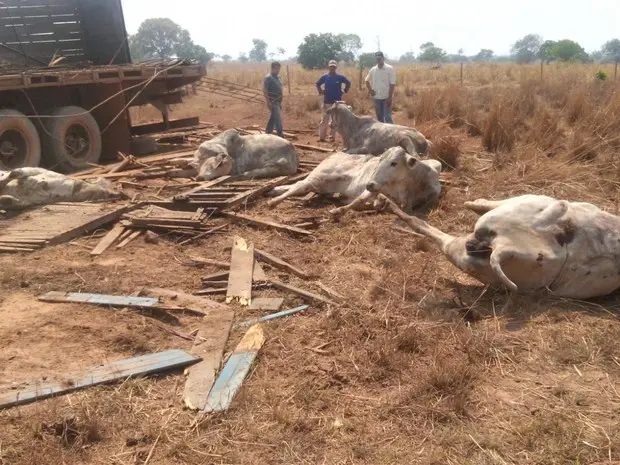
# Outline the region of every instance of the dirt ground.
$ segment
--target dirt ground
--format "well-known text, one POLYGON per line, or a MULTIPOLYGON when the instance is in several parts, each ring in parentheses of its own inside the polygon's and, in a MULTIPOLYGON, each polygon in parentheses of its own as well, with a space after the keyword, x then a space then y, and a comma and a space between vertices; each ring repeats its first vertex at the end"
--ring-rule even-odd
MULTIPOLYGON (((587 464, 620 463, 620 327, 617 295, 589 303, 539 297, 519 297, 506 309, 507 295, 491 291, 455 269, 430 242, 392 228, 398 223, 392 215, 357 212, 320 226, 313 236, 302 239, 271 230, 235 225, 216 236, 180 247, 171 236, 151 245, 138 238, 123 249, 112 248, 94 259, 88 252, 100 239, 91 236, 29 254, 0 255, 0 391, 15 389, 28 380, 64 380, 65 373, 132 356, 174 348, 190 349, 192 343, 160 329, 154 315, 80 304, 50 304, 37 301, 37 296, 49 291, 75 291, 130 295, 147 286, 194 292, 201 289, 201 277, 219 270, 186 266, 181 262, 191 254, 227 262, 231 237, 235 234, 315 275, 305 281, 265 266, 267 274, 319 293, 318 281, 347 297, 340 306, 312 304, 309 311, 265 324, 266 341, 250 374, 227 413, 203 416, 184 410, 181 397, 185 376, 180 372, 96 388, 0 412, 0 464, 350 464, 587 464)), ((475 215, 462 209, 462 202, 483 196, 500 197, 531 191, 588 200, 595 195, 612 212, 617 206, 615 191, 575 169, 532 181, 530 169, 508 159, 501 163, 482 149, 480 139, 458 131, 461 167, 447 174, 442 199, 428 219, 452 234, 473 228, 475 215), (576 184, 565 183, 567 174, 576 184)), ((193 97, 185 107, 173 111, 173 118, 199 113, 201 120, 228 126, 264 125, 267 112, 261 107, 214 98, 193 97)), ((261 199, 250 214, 292 223, 302 217, 327 217, 330 201, 318 201, 302 207, 298 200, 287 201, 271 212, 261 199)), ((302 116, 287 111, 284 128, 316 129, 318 112, 302 116)), ((197 327, 199 319, 184 314, 175 322, 164 322, 187 334, 197 327)), ((284 309, 302 303, 297 297, 269 289, 255 296, 286 296, 284 309)), ((232 350, 243 335, 243 330, 232 331, 226 351, 232 350)), ((237 309, 235 322, 260 313, 237 309)), ((304 134, 299 141, 318 145, 314 134, 304 134)), ((396 113, 396 121, 407 122, 403 113, 396 113)), ((148 110, 137 116, 148 119, 148 110)))

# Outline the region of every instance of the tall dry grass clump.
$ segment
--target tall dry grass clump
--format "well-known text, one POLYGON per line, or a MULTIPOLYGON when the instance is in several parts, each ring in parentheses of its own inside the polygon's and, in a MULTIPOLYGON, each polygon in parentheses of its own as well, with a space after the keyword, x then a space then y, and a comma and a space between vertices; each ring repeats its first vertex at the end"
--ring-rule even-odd
POLYGON ((503 101, 495 100, 492 105, 482 129, 482 142, 485 149, 490 152, 509 152, 513 150, 516 141, 515 126, 515 110, 512 104, 503 101))

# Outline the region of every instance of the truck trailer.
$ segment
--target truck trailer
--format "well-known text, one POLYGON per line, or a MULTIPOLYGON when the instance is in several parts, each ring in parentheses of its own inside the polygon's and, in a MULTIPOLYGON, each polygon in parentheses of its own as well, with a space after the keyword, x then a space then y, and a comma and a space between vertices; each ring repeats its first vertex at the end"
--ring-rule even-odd
POLYGON ((71 172, 117 158, 119 154, 142 154, 145 150, 144 135, 198 124, 198 117, 175 120, 168 119, 168 105, 181 103, 185 86, 197 82, 207 74, 205 65, 181 59, 132 63, 120 0, 3 0, 0 4, 0 170, 40 166, 63 172, 71 172), (151 104, 162 113, 162 122, 136 126, 132 125, 128 108, 151 104))

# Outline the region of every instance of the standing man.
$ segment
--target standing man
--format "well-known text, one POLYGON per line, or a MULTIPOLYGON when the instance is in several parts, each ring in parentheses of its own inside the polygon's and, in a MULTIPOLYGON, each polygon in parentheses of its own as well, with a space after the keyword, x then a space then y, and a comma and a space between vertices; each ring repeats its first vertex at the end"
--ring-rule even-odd
POLYGON ((392 124, 392 106, 394 91, 396 83, 396 76, 393 67, 385 62, 383 53, 379 51, 375 53, 376 61, 376 66, 371 68, 365 80, 367 89, 374 100, 377 120, 381 122, 392 124))
POLYGON ((331 128, 329 140, 334 141, 334 130, 332 126, 331 116, 326 113, 327 109, 331 107, 334 102, 341 100, 343 95, 342 84, 345 84, 344 95, 348 92, 352 83, 344 76, 336 73, 337 63, 335 60, 330 60, 328 64, 328 73, 322 75, 316 83, 319 94, 324 96, 322 107, 322 118, 319 127, 319 140, 324 142, 328 126, 331 128))
POLYGON ((272 134, 275 127, 277 135, 284 138, 281 109, 283 94, 283 85, 279 75, 281 67, 280 63, 274 61, 271 65, 271 73, 264 78, 263 91, 267 105, 270 111, 270 117, 266 129, 266 134, 272 134))

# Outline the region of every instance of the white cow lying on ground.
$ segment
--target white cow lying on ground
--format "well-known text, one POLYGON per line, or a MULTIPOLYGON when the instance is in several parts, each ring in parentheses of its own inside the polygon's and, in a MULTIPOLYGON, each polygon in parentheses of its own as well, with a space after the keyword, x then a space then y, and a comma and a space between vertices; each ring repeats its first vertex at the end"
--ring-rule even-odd
POLYGON ((400 147, 393 147, 384 152, 380 157, 369 155, 356 155, 339 152, 331 155, 320 163, 305 179, 292 185, 275 187, 268 195, 279 195, 268 202, 268 206, 273 207, 288 197, 314 192, 320 194, 341 194, 352 203, 330 211, 334 216, 355 208, 359 208, 365 203, 375 199, 374 207, 378 209, 385 204, 383 195, 395 201, 407 211, 411 211, 417 206, 434 203, 438 199, 441 189, 439 179, 442 164, 436 160, 421 160, 408 154, 400 147))
POLYGON ((299 157, 293 145, 288 141, 277 136, 268 134, 246 135, 242 136, 234 129, 229 129, 210 140, 203 142, 196 151, 192 160, 186 160, 185 169, 176 170, 169 176, 176 177, 195 177, 199 180, 211 180, 223 176, 229 175, 247 178, 266 178, 297 174, 299 163, 299 157))
POLYGON ((341 136, 347 149, 345 153, 379 155, 389 148, 401 145, 410 155, 426 155, 431 143, 417 130, 404 126, 379 122, 369 116, 357 117, 344 102, 336 102, 326 112, 333 117, 333 125, 341 136))
POLYGON ((541 290, 546 288, 553 295, 570 298, 583 299, 609 294, 620 287, 620 217, 604 212, 592 204, 559 200, 546 196, 525 195, 498 201, 479 200, 464 203, 466 207, 482 215, 476 222, 473 234, 463 237, 455 237, 444 233, 421 220, 407 215, 391 204, 392 210, 415 231, 432 239, 439 245, 442 251, 455 266, 484 283, 494 286, 504 284, 512 292, 541 290))
POLYGON ((92 183, 81 180, 72 179, 62 174, 40 168, 21 168, 10 171, 0 171, 0 209, 20 209, 38 205, 45 205, 60 202, 73 202, 98 201, 122 197, 119 193, 113 191, 109 182, 102 180, 92 183))

